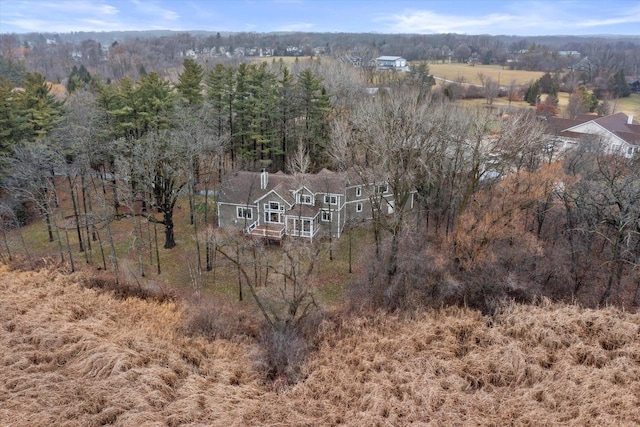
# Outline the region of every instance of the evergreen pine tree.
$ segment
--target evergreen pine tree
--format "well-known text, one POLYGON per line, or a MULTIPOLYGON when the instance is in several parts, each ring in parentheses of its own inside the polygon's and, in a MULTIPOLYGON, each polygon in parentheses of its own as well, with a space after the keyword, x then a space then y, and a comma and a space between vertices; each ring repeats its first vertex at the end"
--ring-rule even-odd
POLYGON ((620 98, 629 96, 631 94, 631 90, 629 86, 626 81, 624 70, 620 69, 612 76, 609 82, 609 86, 610 90, 615 96, 620 98))
POLYGON ((188 58, 183 61, 184 70, 178 77, 180 81, 176 84, 176 88, 181 96, 188 104, 195 105, 201 105, 203 101, 202 87, 201 87, 204 75, 204 71, 201 65, 191 58, 188 58))
POLYGON ((525 94, 525 101, 532 105, 536 105, 540 100, 541 91, 539 79, 535 82, 529 86, 525 94))
POLYGON ((13 148, 20 140, 29 138, 32 134, 32 130, 27 116, 22 108, 21 98, 10 81, 0 77, 0 156, 12 152, 13 148))
POLYGON ((296 89, 298 96, 298 101, 299 115, 304 118, 301 122, 298 128, 298 143, 302 143, 309 154, 312 163, 316 169, 323 167, 326 160, 326 149, 328 138, 328 117, 330 110, 330 101, 325 88, 322 84, 322 78, 315 75, 310 68, 307 68, 299 73, 296 85, 296 89))
POLYGON ((57 100, 51 93, 51 85, 47 82, 43 76, 38 73, 26 73, 23 85, 24 87, 24 92, 16 92, 19 102, 20 114, 25 114, 29 125, 29 133, 28 137, 38 139, 47 135, 61 119, 63 112, 62 110, 64 102, 57 100))

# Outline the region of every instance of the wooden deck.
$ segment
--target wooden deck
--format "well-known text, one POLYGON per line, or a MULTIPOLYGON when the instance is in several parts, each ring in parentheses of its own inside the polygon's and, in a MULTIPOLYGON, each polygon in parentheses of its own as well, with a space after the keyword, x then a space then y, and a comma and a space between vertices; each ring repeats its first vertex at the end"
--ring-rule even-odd
POLYGON ((250 231, 250 235, 254 237, 261 237, 267 239, 280 240, 284 237, 285 233, 285 228, 284 224, 276 224, 274 225, 259 225, 254 228, 250 231))

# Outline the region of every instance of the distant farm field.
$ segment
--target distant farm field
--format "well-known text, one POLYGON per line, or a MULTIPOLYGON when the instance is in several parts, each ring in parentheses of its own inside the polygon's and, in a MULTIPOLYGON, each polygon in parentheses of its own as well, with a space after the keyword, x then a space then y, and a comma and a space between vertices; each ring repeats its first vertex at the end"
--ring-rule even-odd
POLYGON ((455 63, 435 64, 430 63, 429 68, 432 75, 449 80, 458 80, 462 78, 464 83, 481 84, 478 74, 481 73, 492 78, 497 81, 503 86, 508 85, 513 79, 518 84, 525 84, 537 80, 545 73, 536 71, 510 70, 498 65, 480 65, 472 66, 468 64, 455 63))
MULTIPOLYGON (((271 62, 277 62, 282 61, 286 64, 294 64, 298 59, 298 62, 308 62, 317 60, 319 58, 316 56, 312 57, 308 56, 297 56, 299 57, 291 56, 265 56, 261 57, 253 57, 252 60, 258 63, 266 62, 270 63, 271 62)), ((327 58, 322 58, 323 61, 327 58)))

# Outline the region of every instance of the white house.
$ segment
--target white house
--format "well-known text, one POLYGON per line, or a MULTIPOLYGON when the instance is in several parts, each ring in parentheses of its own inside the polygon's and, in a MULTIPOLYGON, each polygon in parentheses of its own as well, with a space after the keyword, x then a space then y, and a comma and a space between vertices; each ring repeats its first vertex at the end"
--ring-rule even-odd
POLYGON ((548 132, 554 135, 555 139, 565 145, 579 143, 580 139, 588 135, 599 137, 605 145, 607 151, 611 153, 618 153, 630 158, 640 152, 640 125, 633 123, 633 115, 628 116, 623 113, 617 113, 612 115, 599 117, 590 115, 584 115, 575 120, 556 118, 550 118, 549 123, 548 132))
POLYGON ((379 70, 409 71, 409 67, 407 63, 406 59, 398 56, 381 56, 376 59, 376 69, 379 70))

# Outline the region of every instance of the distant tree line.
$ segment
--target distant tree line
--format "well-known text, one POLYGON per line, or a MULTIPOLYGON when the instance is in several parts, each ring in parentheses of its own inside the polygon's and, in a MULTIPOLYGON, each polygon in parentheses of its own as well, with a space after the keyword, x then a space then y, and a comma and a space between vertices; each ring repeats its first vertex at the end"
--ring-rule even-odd
POLYGON ((599 76, 608 79, 621 69, 628 76, 640 76, 640 46, 636 38, 609 39, 594 37, 575 37, 571 36, 533 37, 445 34, 419 35, 324 33, 226 33, 222 37, 219 32, 149 32, 49 34, 35 33, 23 35, 3 34, 0 38, 0 52, 3 57, 19 58, 25 61, 29 69, 41 73, 50 81, 62 83, 69 75, 74 65, 84 64, 90 72, 101 74, 105 79, 138 78, 141 68, 162 74, 181 63, 187 52, 197 52, 200 58, 213 61, 237 61, 243 59, 234 52, 242 50, 256 56, 261 48, 276 56, 313 56, 319 54, 339 58, 349 55, 359 56, 366 61, 381 55, 399 55, 411 61, 454 62, 476 61, 485 64, 505 64, 509 61, 508 67, 528 70, 545 71, 553 73, 581 64, 585 83, 592 84, 599 76), (577 51, 580 55, 560 55, 559 51, 577 51), (588 58, 589 62, 579 63, 583 58, 588 58))

